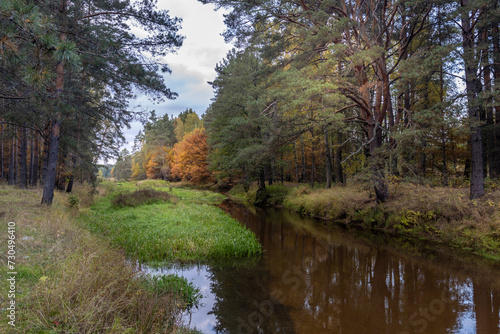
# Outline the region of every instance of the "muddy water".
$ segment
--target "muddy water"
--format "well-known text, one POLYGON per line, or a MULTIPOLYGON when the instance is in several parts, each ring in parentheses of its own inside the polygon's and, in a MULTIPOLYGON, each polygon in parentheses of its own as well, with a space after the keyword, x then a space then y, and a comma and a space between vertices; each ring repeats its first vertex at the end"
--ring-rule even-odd
POLYGON ((176 266, 150 272, 157 273, 176 273, 186 277, 200 287, 204 295, 202 307, 185 315, 192 327, 204 333, 286 333, 310 334, 333 333, 353 334, 366 333, 500 333, 500 280, 494 270, 462 263, 448 254, 434 250, 423 255, 419 246, 407 242, 405 251, 395 251, 385 240, 371 241, 340 229, 334 230, 318 227, 318 223, 282 210, 271 210, 255 215, 245 208, 227 201, 221 206, 257 235, 265 251, 259 263, 234 267, 200 265, 176 266))

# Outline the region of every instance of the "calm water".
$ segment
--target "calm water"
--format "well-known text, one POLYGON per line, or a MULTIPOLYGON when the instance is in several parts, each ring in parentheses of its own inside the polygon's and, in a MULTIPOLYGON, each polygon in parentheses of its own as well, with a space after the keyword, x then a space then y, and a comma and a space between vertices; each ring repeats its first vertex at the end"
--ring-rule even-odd
POLYGON ((333 231, 319 227, 318 223, 282 210, 271 210, 255 215, 243 207, 226 201, 222 207, 257 235, 264 249, 262 259, 257 264, 244 267, 214 267, 203 265, 179 266, 149 271, 156 274, 176 273, 185 277, 201 288, 204 296, 202 307, 185 315, 190 325, 204 333, 290 333, 306 334, 339 333, 347 334, 378 333, 500 333, 500 283, 494 271, 459 262, 452 257, 437 251, 422 256, 406 254, 420 252, 412 243, 405 244, 407 252, 396 251, 383 241, 373 242, 338 229, 333 231))

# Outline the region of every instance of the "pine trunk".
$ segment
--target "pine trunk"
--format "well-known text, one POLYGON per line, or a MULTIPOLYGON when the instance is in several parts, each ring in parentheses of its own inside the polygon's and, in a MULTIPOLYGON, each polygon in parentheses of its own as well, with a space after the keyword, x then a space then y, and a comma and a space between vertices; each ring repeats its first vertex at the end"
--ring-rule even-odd
MULTIPOLYGON (((471 130, 470 138, 471 154, 470 199, 476 199, 482 197, 484 193, 483 166, 482 141, 480 123, 478 91, 477 90, 479 86, 477 82, 478 79, 476 71, 478 65, 474 63, 474 52, 475 48, 474 41, 474 32, 471 26, 471 20, 469 11, 462 12, 462 30, 464 57, 466 83, 466 87, 468 106, 468 114, 471 130)), ((462 0, 462 6, 466 7, 469 0, 462 0)))
POLYGON ((0 152, 0 179, 3 179, 4 177, 4 126, 5 125, 1 124, 0 133, 1 131, 1 136, 0 141, 1 139, 0 152))
POLYGON ((500 89, 500 48, 499 25, 498 23, 494 25, 492 30, 493 56, 493 62, 494 86, 497 93, 495 99, 495 111, 494 134, 494 148, 492 156, 493 159, 492 164, 492 168, 490 172, 492 174, 492 178, 500 178, 500 97, 498 92, 500 89))
POLYGON ((74 182, 74 177, 72 173, 69 177, 69 180, 66 190, 67 193, 71 193, 72 191, 73 184, 74 182))
POLYGON ((299 182, 300 180, 298 164, 297 159, 296 148, 296 144, 294 141, 293 145, 294 161, 295 166, 295 170, 296 182, 299 182))
POLYGON ((12 186, 15 182, 15 150, 16 140, 15 135, 15 131, 14 129, 14 134, 12 138, 10 153, 9 166, 9 171, 8 184, 12 186))
POLYGON ((20 163, 19 172, 18 185, 23 189, 27 188, 28 175, 27 166, 27 139, 26 128, 22 126, 21 131, 21 135, 19 153, 19 165, 20 163))
POLYGON ((35 132, 34 145, 34 150, 33 169, 33 174, 32 179, 33 183, 32 184, 33 186, 37 186, 39 177, 39 134, 35 132))
POLYGON ((311 154, 311 161, 312 165, 311 174, 311 183, 310 181, 311 187, 314 187, 315 181, 315 163, 314 146, 315 148, 314 141, 314 134, 312 130, 311 132, 312 141, 311 154))
MULTIPOLYGON (((342 164, 342 148, 339 144, 336 150, 336 157, 334 160, 335 164, 334 165, 336 182, 341 183, 339 184, 344 184, 345 180, 344 179, 342 164)), ((339 132, 337 135, 338 139, 338 143, 342 143, 342 136, 339 132)))
POLYGON ((34 166, 34 140, 35 134, 32 130, 31 132, 30 145, 29 144, 30 148, 29 169, 29 175, 28 184, 31 186, 33 186, 33 182, 34 166))
POLYGON ((43 156, 41 170, 41 180, 43 186, 44 184, 47 173, 48 167, 49 152, 50 140, 49 136, 50 136, 51 123, 49 121, 49 123, 44 131, 43 150, 43 156))
POLYGON ((48 152, 47 166, 47 170, 44 181, 44 187, 41 205, 51 205, 53 200, 56 179, 58 158, 59 141, 60 131, 60 122, 53 119, 50 132, 50 140, 48 152))
POLYGON ((304 143, 302 135, 301 135, 300 139, 301 149, 301 180, 298 182, 303 182, 306 178, 306 165, 304 147, 304 143))
POLYGON ((324 129, 325 149, 326 169, 326 188, 331 188, 332 182, 332 161, 329 142, 328 135, 328 128, 325 124, 324 129))
POLYGON ((388 187, 385 178, 383 159, 378 151, 381 146, 382 142, 382 136, 381 129, 375 127, 371 135, 376 137, 372 139, 369 145, 369 159, 370 169, 372 173, 372 179, 374 184, 374 188, 376 196, 376 203, 383 203, 387 200, 388 196, 388 187))

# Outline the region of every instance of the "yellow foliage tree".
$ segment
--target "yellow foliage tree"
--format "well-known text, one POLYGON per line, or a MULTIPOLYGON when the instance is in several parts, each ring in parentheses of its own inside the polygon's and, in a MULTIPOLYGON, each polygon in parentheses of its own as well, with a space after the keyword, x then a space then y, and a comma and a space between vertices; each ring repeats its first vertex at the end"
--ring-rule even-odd
POLYGON ((150 151, 149 155, 146 160, 146 172, 147 178, 152 179, 170 179, 170 167, 169 163, 171 159, 171 152, 172 150, 164 146, 162 146, 150 151))
POLYGON ((213 180, 212 174, 208 169, 208 160, 207 162, 208 151, 207 136, 204 128, 196 129, 190 133, 185 135, 184 139, 173 147, 172 168, 172 176, 183 180, 187 180, 194 183, 199 183, 211 181, 213 180))

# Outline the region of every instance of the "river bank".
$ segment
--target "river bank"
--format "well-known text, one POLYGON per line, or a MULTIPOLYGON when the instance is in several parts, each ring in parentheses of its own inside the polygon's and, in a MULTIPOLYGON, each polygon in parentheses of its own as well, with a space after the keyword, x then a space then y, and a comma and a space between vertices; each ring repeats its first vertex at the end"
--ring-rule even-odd
POLYGON ((235 259, 248 259, 260 254, 260 245, 253 234, 215 205, 223 201, 226 196, 209 191, 193 190, 176 187, 171 187, 167 182, 148 180, 140 183, 126 182, 121 183, 105 182, 100 186, 104 191, 96 203, 92 206, 87 214, 83 214, 80 220, 83 225, 92 232, 103 237, 122 249, 132 258, 151 264, 155 262, 185 262, 229 261, 235 259))
MULTIPOLYGON (((260 253, 260 246, 251 232, 247 231, 213 204, 220 202, 225 195, 175 188, 172 195, 162 183, 161 196, 151 191, 153 197, 165 197, 169 203, 158 204, 163 198, 146 199, 143 192, 136 196, 110 197, 117 185, 104 183, 96 196, 89 186, 76 185, 72 194, 56 192, 53 205, 49 207, 40 207, 41 188, 22 190, 12 186, 0 185, 0 217, 4 231, 0 233, 0 243, 3 253, 13 257, 2 257, 2 271, 11 273, 13 280, 0 282, 1 299, 0 304, 0 333, 160 333, 193 334, 200 333, 187 327, 182 315, 186 309, 196 304, 200 296, 200 290, 187 280, 174 275, 155 277, 141 273, 135 264, 137 259, 146 260, 180 261, 222 258, 226 261, 238 254, 232 245, 216 239, 218 229, 225 229, 226 235, 243 235, 253 242, 254 253, 260 253), (177 231, 177 244, 168 243, 157 235, 160 230, 147 228, 147 221, 157 221, 164 207, 169 207, 169 218, 176 218, 168 229, 177 231), (191 243, 201 232, 208 239, 213 245, 191 243), (171 252, 170 256, 159 256, 159 246, 172 250, 184 248, 183 252, 171 252), (130 243, 122 245, 115 240, 120 236, 130 243), (189 252, 204 247, 212 252, 189 252), (130 234, 123 233, 128 222, 130 234), (212 225, 213 220, 220 222, 219 227, 212 225), (108 234, 101 233, 104 228, 110 228, 108 234), (91 216, 94 223, 86 221, 91 216), (116 208, 109 207, 116 203, 116 208)), ((134 183, 121 183, 122 190, 132 191, 137 189, 149 191, 152 180, 138 186, 134 183)), ((236 246, 241 250, 243 242, 236 246)))
POLYGON ((40 207, 41 188, 22 190, 12 186, 0 185, 0 217, 3 230, 0 235, 1 254, 9 254, 10 258, 2 257, 2 272, 9 272, 10 281, 3 279, 0 283, 1 298, 0 303, 0 333, 143 333, 170 332, 180 334, 195 333, 183 325, 182 316, 186 303, 181 294, 173 293, 171 286, 191 287, 190 283, 178 277, 168 277, 169 281, 153 279, 139 272, 126 258, 124 252, 98 236, 79 226, 75 218, 82 212, 86 212, 93 201, 92 188, 76 184, 73 195, 57 192, 52 207, 40 207))
MULTIPOLYGON (((347 227, 355 227, 370 231, 382 232, 395 236, 404 236, 440 244, 472 253, 493 261, 500 261, 500 190, 490 190, 481 200, 469 200, 467 188, 430 187, 408 184, 401 184, 391 187, 391 195, 387 203, 377 204, 369 189, 354 186, 334 187, 330 189, 312 188, 301 185, 286 185, 276 184, 268 187, 268 203, 272 206, 281 206, 303 215, 321 219, 330 224, 340 224, 347 227)), ((255 200, 257 187, 253 185, 247 193, 242 187, 236 186, 228 192, 228 197, 250 206, 255 200)))

